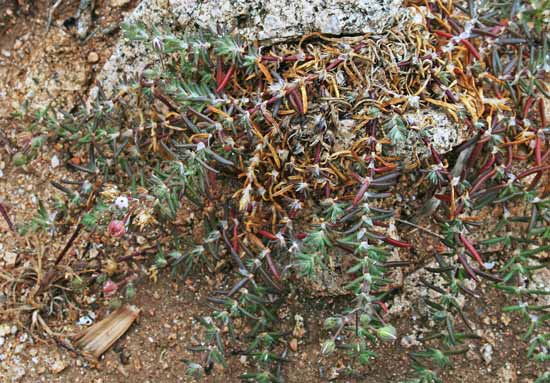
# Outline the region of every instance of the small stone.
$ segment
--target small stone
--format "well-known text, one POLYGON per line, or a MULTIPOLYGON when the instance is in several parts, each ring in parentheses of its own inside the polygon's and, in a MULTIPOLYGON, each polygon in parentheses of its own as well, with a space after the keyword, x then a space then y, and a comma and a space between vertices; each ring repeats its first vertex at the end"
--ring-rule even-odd
POLYGON ((3 56, 7 58, 11 57, 11 52, 8 50, 2 50, 1 52, 3 56))
POLYGON ((56 156, 58 155, 53 155, 51 159, 51 167, 53 168, 57 168, 59 166, 60 162, 58 157, 56 156))
POLYGON ((23 45, 22 41, 18 39, 18 40, 15 41, 13 48, 13 50, 19 50, 22 46, 23 45))
POLYGON ((67 368, 67 365, 61 360, 56 360, 52 365, 50 369, 53 373, 58 374, 60 373, 67 368))
POLYGON ((296 352, 298 348, 298 342, 296 338, 293 338, 289 343, 289 345, 290 349, 294 352, 296 352))
POLYGON ((129 0, 111 0, 110 4, 111 4, 112 7, 121 7, 129 3, 131 1, 129 0))
POLYGON ((491 344, 486 344, 481 347, 482 357, 486 364, 490 364, 492 362, 493 348, 491 344))
POLYGON ((38 351, 36 348, 33 348, 29 350, 29 355, 33 357, 37 355, 38 351))
POLYGON ((15 354, 19 354, 23 352, 25 348, 25 344, 18 344, 15 348, 14 352, 15 354))
POLYGON ((95 52, 93 51, 88 54, 87 61, 90 63, 97 63, 99 60, 99 55, 95 52))
POLYGON ((0 337, 4 337, 8 335, 9 335, 10 331, 10 326, 7 324, 2 324, 4 325, 0 325, 0 337))
POLYGON ((5 342, 5 338, 2 336, 0 336, 0 347, 1 347, 3 346, 5 342))
POLYGON ((12 252, 6 252, 3 257, 4 261, 6 262, 6 266, 10 268, 15 266, 17 258, 17 254, 12 252))

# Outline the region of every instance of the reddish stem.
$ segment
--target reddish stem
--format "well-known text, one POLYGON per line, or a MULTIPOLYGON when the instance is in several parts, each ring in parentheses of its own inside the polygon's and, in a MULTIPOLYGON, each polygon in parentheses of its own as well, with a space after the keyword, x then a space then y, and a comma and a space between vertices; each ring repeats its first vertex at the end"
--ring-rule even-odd
POLYGON ((8 214, 3 204, 1 202, 0 205, 0 213, 8 225, 11 231, 15 233, 16 231, 15 227, 10 219, 8 214))
POLYGON ((475 248, 471 242, 461 233, 459 236, 460 240, 469 253, 473 256, 475 260, 479 263, 481 267, 485 267, 482 259, 480 255, 475 248))
POLYGON ((476 275, 472 268, 468 263, 466 259, 462 253, 458 253, 458 258, 460 262, 463 266, 466 272, 470 277, 476 281, 480 281, 479 280, 476 275))
POLYGON ((547 170, 550 169, 550 165, 547 165, 543 166, 538 166, 524 172, 518 175, 517 178, 520 179, 524 178, 534 173, 542 172, 547 170))
POLYGON ((394 246, 402 248, 411 248, 412 246, 412 244, 394 239, 389 237, 383 237, 382 240, 387 243, 394 246))
POLYGON ((233 63, 224 77, 222 81, 216 89, 216 93, 218 93, 222 92, 227 85, 229 81, 235 70, 235 66, 233 63))
POLYGON ((276 236, 270 232, 263 230, 259 230, 258 233, 259 234, 263 237, 268 239, 271 240, 277 241, 278 240, 277 236, 276 236))
POLYGON ((481 57, 479 53, 475 47, 467 40, 465 39, 461 39, 460 41, 470 52, 478 61, 481 61, 481 57))
POLYGON ((524 119, 527 118, 527 114, 528 114, 535 100, 532 96, 529 96, 524 106, 523 110, 523 114, 522 114, 524 119))
POLYGON ((238 222, 235 218, 234 220, 233 231, 233 241, 232 246, 235 252, 237 252, 239 251, 238 232, 238 222))
POLYGON ((366 177, 363 182, 360 188, 353 201, 353 206, 355 206, 359 203, 366 192, 369 186, 370 182, 368 177, 366 177))
POLYGON ((271 272, 276 280, 281 280, 281 278, 280 274, 277 269, 270 255, 270 254, 269 250, 266 254, 266 257, 269 268, 271 272))

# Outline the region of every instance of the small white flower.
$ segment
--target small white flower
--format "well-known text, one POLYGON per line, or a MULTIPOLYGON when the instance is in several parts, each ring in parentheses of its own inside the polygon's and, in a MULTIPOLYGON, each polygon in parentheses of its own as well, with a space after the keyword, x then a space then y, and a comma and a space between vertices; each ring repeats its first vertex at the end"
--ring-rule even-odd
POLYGON ((54 155, 53 157, 52 155, 51 162, 51 167, 53 168, 57 168, 59 166, 60 162, 57 156, 58 155, 54 155))
POLYGON ((114 204, 118 209, 123 210, 127 209, 129 205, 129 202, 127 197, 123 196, 118 196, 120 197, 117 197, 114 203, 114 204))
POLYGON ((205 144, 203 142, 199 142, 196 147, 196 151, 198 152, 204 149, 205 149, 205 144))

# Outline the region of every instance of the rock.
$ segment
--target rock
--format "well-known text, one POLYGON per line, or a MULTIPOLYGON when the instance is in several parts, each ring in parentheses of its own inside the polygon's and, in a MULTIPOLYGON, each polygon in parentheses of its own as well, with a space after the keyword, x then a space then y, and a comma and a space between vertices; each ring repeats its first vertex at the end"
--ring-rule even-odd
POLYGON ((67 368, 67 366, 64 361, 60 360, 56 360, 51 366, 50 369, 52 373, 58 374, 60 373, 67 368))
POLYGON ((298 348, 298 342, 296 338, 293 338, 289 343, 289 345, 290 349, 294 352, 296 352, 298 348))
POLYGON ((481 349, 482 357, 485 362, 487 365, 491 363, 492 362, 493 348, 491 344, 484 344, 481 349))
POLYGON ((126 5, 131 1, 129 0, 111 0, 110 3, 111 6, 114 7, 122 7, 126 5))
MULTIPOLYGON (((401 9, 401 0, 353 0, 328 2, 324 0, 288 0, 268 2, 257 0, 144 0, 125 21, 129 23, 143 22, 147 25, 164 25, 175 28, 188 29, 197 25, 203 28, 215 28, 219 24, 230 30, 237 28, 242 35, 250 39, 257 39, 266 44, 285 40, 313 32, 320 32, 328 34, 357 34, 370 32, 376 33, 381 31, 390 24, 401 9)), ((120 78, 138 72, 148 63, 154 60, 154 55, 149 44, 140 44, 121 39, 114 52, 99 75, 98 80, 107 96, 111 96, 120 78)), ((92 99, 97 93, 98 87, 91 90, 92 99)), ((112 3, 124 0, 112 0, 112 3)))
POLYGON ((19 344, 15 347, 14 354, 20 354, 24 351, 25 347, 25 344, 19 344))
POLYGON ((60 164, 60 163, 59 159, 57 155, 53 155, 51 159, 51 167, 53 168, 57 168, 60 164))
POLYGON ((0 337, 4 337, 10 334, 10 326, 7 324, 3 324, 1 325, 0 326, 0 337))
POLYGON ((17 259, 17 254, 13 252, 5 252, 3 258, 6 263, 6 266, 10 268, 14 267, 16 263, 17 259))
POLYGON ((90 63, 97 63, 99 60, 99 54, 93 51, 89 53, 87 57, 87 61, 90 63))

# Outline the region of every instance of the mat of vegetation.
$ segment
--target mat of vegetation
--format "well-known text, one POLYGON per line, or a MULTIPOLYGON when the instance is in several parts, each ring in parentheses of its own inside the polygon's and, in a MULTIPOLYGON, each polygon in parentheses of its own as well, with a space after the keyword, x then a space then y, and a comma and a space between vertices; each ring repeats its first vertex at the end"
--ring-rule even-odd
POLYGON ((24 236, 34 232, 72 233, 61 251, 0 273, 7 309, 24 323, 38 325, 67 349, 85 354, 71 338, 49 330, 48 319, 63 320, 66 307, 87 305, 89 293, 99 291, 115 308, 133 300, 137 281, 143 278, 157 279, 166 268, 184 277, 208 274, 210 283, 205 303, 211 313, 195 318, 203 328, 185 345, 195 358, 184 358, 188 375, 200 379, 234 358, 246 358, 248 367, 240 379, 257 382, 285 381, 284 365, 305 331, 300 313, 288 318, 289 306, 314 301, 322 308, 319 379, 361 379, 384 342, 411 343, 409 382, 441 382, 454 357, 469 352, 468 343, 481 338, 468 311, 488 288, 504 293, 503 312, 512 313, 522 325, 526 354, 538 383, 550 381, 550 291, 547 276, 550 248, 550 126, 547 120, 550 72, 549 2, 438 2, 411 3, 384 33, 355 36, 307 35, 296 41, 266 47, 224 30, 183 33, 137 24, 124 26, 125 37, 151 46, 158 57, 134 78, 122 78, 115 98, 99 97, 71 112, 44 110, 36 115, 29 128, 34 135, 26 150, 14 154, 12 164, 24 167, 46 142, 56 146, 69 173, 51 184, 61 192, 55 212, 41 206, 32 222, 16 226, 1 204, 0 212, 12 231, 24 236), (396 331, 395 320, 408 315, 422 323, 414 335, 403 336, 396 331), (136 248, 120 257, 122 239, 136 248), (86 238, 83 252, 70 250, 86 238))

